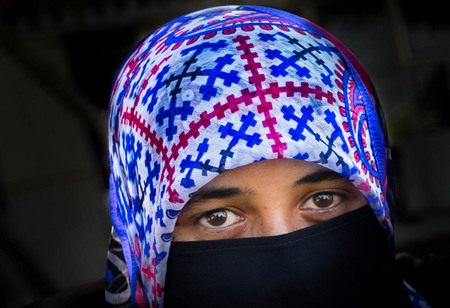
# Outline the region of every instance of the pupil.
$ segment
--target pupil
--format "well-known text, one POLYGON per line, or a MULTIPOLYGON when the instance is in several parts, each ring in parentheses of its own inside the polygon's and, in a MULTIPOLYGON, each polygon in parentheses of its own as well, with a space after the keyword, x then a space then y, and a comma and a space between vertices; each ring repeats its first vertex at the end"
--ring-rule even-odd
POLYGON ((207 221, 210 225, 215 226, 220 226, 224 224, 227 218, 227 214, 226 211, 215 211, 217 212, 210 213, 207 218, 207 221))
POLYGON ((333 195, 331 194, 321 194, 314 197, 314 203, 319 207, 326 207, 330 206, 333 202, 333 195))

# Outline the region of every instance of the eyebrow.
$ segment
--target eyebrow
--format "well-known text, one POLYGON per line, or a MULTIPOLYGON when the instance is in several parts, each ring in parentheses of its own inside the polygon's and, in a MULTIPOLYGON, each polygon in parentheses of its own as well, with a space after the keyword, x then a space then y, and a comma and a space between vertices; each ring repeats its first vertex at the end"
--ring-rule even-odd
POLYGON ((240 195, 248 194, 250 192, 246 192, 241 189, 237 187, 232 187, 228 188, 221 188, 207 189, 200 191, 197 192, 192 196, 188 202, 189 205, 196 203, 202 203, 212 199, 224 199, 240 195))
MULTIPOLYGON (((224 199, 241 195, 251 194, 251 191, 247 190, 243 190, 237 187, 230 187, 228 188, 219 188, 205 189, 194 193, 186 205, 190 205, 206 202, 213 199, 224 199)), ((292 187, 295 187, 306 184, 312 184, 317 183, 328 180, 340 180, 344 179, 341 175, 331 170, 323 170, 311 173, 301 178, 294 183, 292 187)))
POLYGON ((313 184, 318 183, 324 181, 337 180, 341 180, 345 179, 339 174, 331 170, 320 170, 322 171, 315 172, 307 175, 301 178, 295 182, 293 186, 295 187, 306 184, 313 184))

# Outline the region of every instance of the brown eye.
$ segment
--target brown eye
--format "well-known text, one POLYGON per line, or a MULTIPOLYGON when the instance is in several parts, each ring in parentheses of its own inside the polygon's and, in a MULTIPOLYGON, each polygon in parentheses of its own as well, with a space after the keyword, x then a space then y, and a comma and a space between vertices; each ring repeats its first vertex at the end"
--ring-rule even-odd
POLYGON ((334 199, 334 198, 333 194, 329 193, 321 193, 323 194, 318 194, 314 196, 313 197, 313 201, 316 206, 320 208, 325 208, 330 206, 333 205, 334 199))
POLYGON ((226 209, 215 209, 217 210, 210 211, 202 215, 198 221, 203 226, 211 229, 220 228, 225 228, 243 220, 243 217, 237 215, 231 211, 226 209))
POLYGON ((320 192, 311 196, 305 203, 303 207, 309 209, 315 210, 320 209, 325 209, 332 208, 338 205, 342 202, 343 198, 342 196, 336 193, 332 192, 320 192))
POLYGON ((206 222, 211 225, 216 227, 219 226, 223 225, 226 222, 227 218, 227 212, 222 210, 223 211, 216 211, 208 214, 205 217, 206 222))

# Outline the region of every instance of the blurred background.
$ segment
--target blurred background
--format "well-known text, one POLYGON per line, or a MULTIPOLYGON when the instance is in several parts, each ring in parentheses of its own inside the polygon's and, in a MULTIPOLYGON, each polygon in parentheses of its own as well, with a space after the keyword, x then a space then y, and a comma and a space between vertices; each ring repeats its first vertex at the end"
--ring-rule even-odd
POLYGON ((0 0, 0 307, 19 307, 49 294, 104 277, 110 227, 107 196, 108 160, 106 145, 106 113, 111 85, 115 74, 128 53, 145 35, 171 19, 192 11, 212 6, 230 4, 248 4, 274 7, 300 15, 322 26, 336 36, 356 54, 371 76, 380 96, 390 133, 398 185, 398 210, 396 218, 397 250, 431 249, 437 253, 447 253, 450 246, 450 165, 447 160, 450 156, 450 20, 442 1, 380 0, 365 1, 347 0, 282 0, 238 1, 188 0, 0 0))

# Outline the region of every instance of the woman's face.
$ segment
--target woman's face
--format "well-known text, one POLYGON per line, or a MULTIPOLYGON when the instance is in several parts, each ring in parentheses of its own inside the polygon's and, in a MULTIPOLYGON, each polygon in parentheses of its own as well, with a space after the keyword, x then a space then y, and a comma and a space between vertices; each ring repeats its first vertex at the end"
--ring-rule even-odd
POLYGON ((283 234, 295 231, 329 219, 363 206, 367 203, 366 199, 352 183, 331 170, 316 164, 295 159, 277 159, 257 162, 224 172, 197 191, 187 203, 178 217, 173 236, 173 241, 194 241, 269 236, 283 234))

